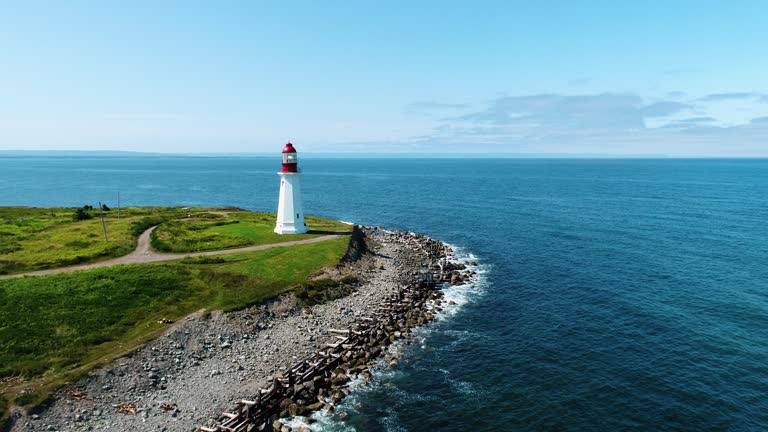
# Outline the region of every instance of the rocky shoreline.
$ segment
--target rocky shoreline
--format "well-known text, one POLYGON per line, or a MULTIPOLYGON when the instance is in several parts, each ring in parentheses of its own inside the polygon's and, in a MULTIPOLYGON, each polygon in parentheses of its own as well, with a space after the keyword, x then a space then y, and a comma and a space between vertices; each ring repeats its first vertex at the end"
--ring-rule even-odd
MULTIPOLYGON (((202 425, 214 426, 222 413, 244 405, 238 401, 255 399, 262 389, 276 388, 276 376, 284 377, 289 367, 333 345, 340 345, 337 329, 361 328, 360 323, 382 315, 382 306, 399 297, 404 305, 391 322, 395 325, 384 337, 369 337, 361 341, 367 348, 349 352, 359 353, 337 361, 338 365, 329 376, 301 388, 289 388, 278 410, 281 418, 320 409, 329 410, 347 393, 346 382, 358 375, 369 378, 369 368, 385 350, 375 348, 406 336, 409 329, 431 320, 441 307, 440 290, 419 290, 417 280, 424 271, 441 272, 449 284, 464 284, 474 274, 462 264, 448 261, 452 251, 444 244, 418 234, 388 231, 378 228, 363 228, 340 267, 327 272, 324 277, 351 274, 358 276, 350 295, 319 305, 301 308, 292 293, 268 303, 235 312, 207 314, 200 312, 171 325, 165 334, 132 353, 57 391, 47 405, 28 415, 22 415, 13 421, 12 431, 39 430, 64 431, 97 430, 122 431, 194 431, 202 425), (404 302, 403 292, 410 292, 404 302)), ((292 428, 271 418, 268 426, 285 431, 306 429, 306 425, 292 428)), ((397 359, 389 358, 393 367, 397 359)))

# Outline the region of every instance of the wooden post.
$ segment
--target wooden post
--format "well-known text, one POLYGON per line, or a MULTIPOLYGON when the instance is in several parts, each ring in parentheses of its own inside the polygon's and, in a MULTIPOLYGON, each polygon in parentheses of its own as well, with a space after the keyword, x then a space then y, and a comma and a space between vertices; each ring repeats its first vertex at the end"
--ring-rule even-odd
POLYGON ((118 190, 117 194, 117 198, 118 216, 118 220, 119 220, 121 215, 120 210, 121 212, 120 203, 120 193, 118 190))
POLYGON ((101 202, 99 202, 100 216, 102 224, 105 240, 106 241, 108 241, 108 237, 107 230, 104 217, 103 207, 101 202))

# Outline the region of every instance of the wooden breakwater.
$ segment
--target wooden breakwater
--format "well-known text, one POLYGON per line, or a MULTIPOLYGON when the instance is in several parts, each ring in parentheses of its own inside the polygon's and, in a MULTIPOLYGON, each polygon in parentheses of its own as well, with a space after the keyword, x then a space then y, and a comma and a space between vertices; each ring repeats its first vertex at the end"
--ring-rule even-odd
POLYGON ((442 276, 430 274, 413 283, 400 289, 383 303, 382 307, 371 316, 362 318, 349 329, 328 329, 329 333, 335 335, 336 341, 325 345, 324 349, 313 354, 291 367, 275 378, 269 388, 259 390, 253 400, 241 400, 235 409, 221 414, 214 424, 200 427, 200 431, 209 432, 290 431, 289 427, 279 422, 280 418, 304 415, 322 409, 333 411, 333 405, 347 395, 346 383, 362 374, 366 379, 370 377, 369 369, 392 342, 405 336, 411 328, 423 325, 434 318, 434 314, 440 310, 442 293, 439 289, 442 276))
MULTIPOLYGON (((360 318, 348 329, 327 329, 327 333, 334 336, 335 340, 275 377, 268 388, 259 390, 251 400, 241 400, 233 410, 223 413, 209 425, 199 427, 200 432, 234 432, 271 431, 290 432, 294 430, 279 420, 299 415, 307 415, 320 410, 333 411, 333 406, 349 393, 347 382, 360 376, 367 380, 371 375, 369 370, 386 351, 389 345, 408 334, 410 330, 431 321, 442 308, 442 284, 460 285, 468 281, 474 273, 463 264, 449 261, 448 258, 452 252, 445 244, 415 233, 390 232, 375 228, 364 228, 365 235, 389 242, 396 242, 421 253, 425 259, 422 272, 414 275, 412 282, 403 286, 386 299, 371 316, 360 318)), ((392 360, 389 366, 394 366, 397 360, 392 360)))

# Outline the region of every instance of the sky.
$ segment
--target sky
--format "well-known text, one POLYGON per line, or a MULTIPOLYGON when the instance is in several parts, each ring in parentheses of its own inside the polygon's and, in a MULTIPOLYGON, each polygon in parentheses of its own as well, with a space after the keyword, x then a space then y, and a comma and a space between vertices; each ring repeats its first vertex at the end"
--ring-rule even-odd
POLYGON ((278 152, 289 139, 303 152, 525 155, 635 155, 767 157, 768 151, 768 9, 762 1, 460 1, 288 1, 137 1, 125 2, 37 1, 3 1, 0 17, 0 150, 108 150, 181 153, 278 152))

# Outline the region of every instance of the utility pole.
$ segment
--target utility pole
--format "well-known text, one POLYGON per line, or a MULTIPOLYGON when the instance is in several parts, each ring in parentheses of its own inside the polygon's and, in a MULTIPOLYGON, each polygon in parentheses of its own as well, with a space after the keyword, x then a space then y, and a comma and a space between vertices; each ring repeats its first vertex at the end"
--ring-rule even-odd
POLYGON ((120 193, 118 190, 117 194, 117 198, 118 214, 118 221, 120 218, 120 193))
POLYGON ((105 239, 105 241, 109 241, 108 240, 107 230, 104 217, 103 207, 101 202, 99 202, 100 216, 103 228, 104 235, 105 239))

